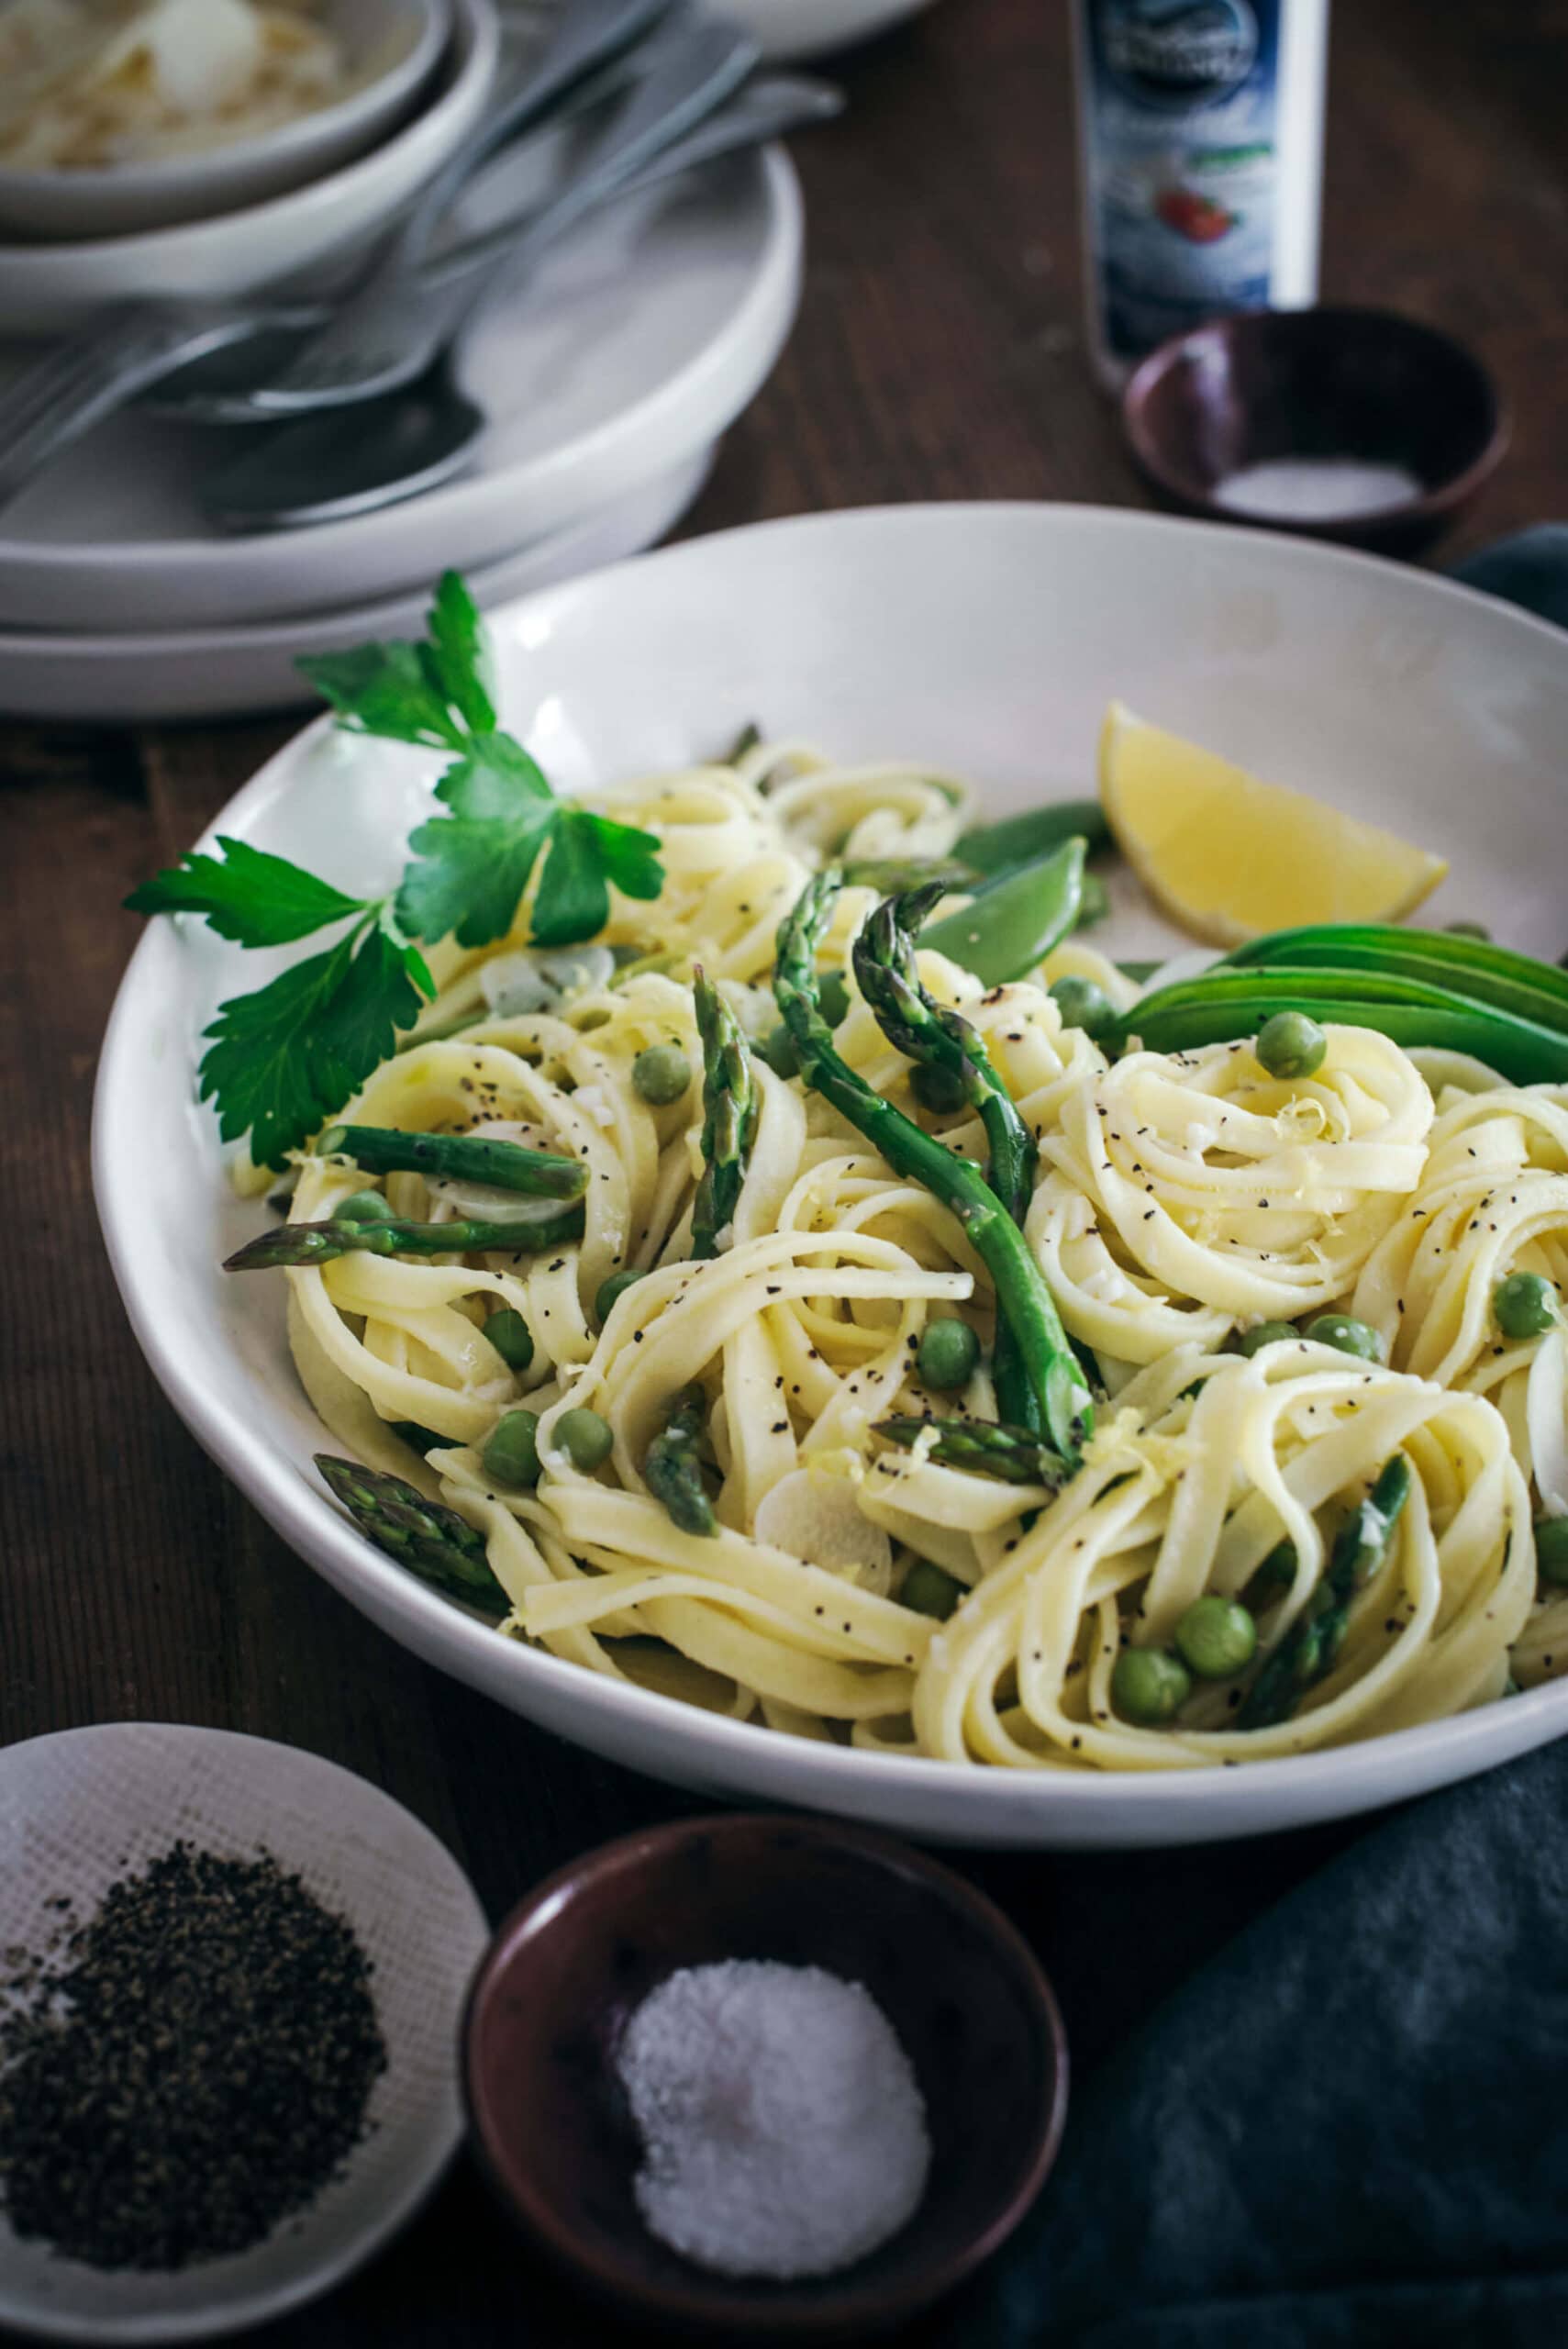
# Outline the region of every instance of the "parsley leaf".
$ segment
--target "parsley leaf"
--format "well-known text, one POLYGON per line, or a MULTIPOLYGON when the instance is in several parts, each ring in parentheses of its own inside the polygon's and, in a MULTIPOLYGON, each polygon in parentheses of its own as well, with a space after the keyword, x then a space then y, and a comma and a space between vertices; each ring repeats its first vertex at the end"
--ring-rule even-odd
POLYGON ((473 948, 506 935, 540 850, 562 814, 536 763, 510 737, 498 733, 486 739, 448 772, 437 787, 437 796, 453 811, 423 823, 410 838, 416 859, 406 870, 396 900, 397 919, 406 931, 431 942, 455 931, 459 944, 473 948))
POLYGON ((492 696, 489 654, 481 617, 461 575, 450 571, 440 580, 428 618, 428 640, 417 645, 404 640, 372 643, 339 653, 303 657, 296 665, 338 711, 339 722, 353 730, 429 747, 462 751, 495 732, 496 714, 492 696))
POLYGON ((200 1065, 200 1096, 217 1104, 221 1138, 232 1141, 249 1133, 253 1161, 274 1168, 345 1104, 395 1047, 397 1029, 411 1026, 419 1010, 419 987, 410 969, 410 951, 381 919, 347 934, 337 945, 291 966, 265 987, 223 1003, 205 1035, 212 1040, 200 1065))
POLYGON ((662 882, 656 837, 573 807, 557 810, 533 910, 532 941, 546 947, 564 946, 594 937, 605 926, 609 915, 608 882, 612 879, 625 893, 639 898, 657 897, 662 882))
POLYGON ((233 839, 220 837, 217 843, 223 858, 195 852, 142 885, 124 901, 128 909, 145 914, 185 912, 203 915, 219 936, 250 948, 281 944, 306 936, 328 924, 365 909, 366 900, 352 898, 287 860, 233 839))
POLYGON ((427 673, 472 734, 495 734, 498 719, 494 698, 493 662, 483 619, 461 574, 449 570, 439 584, 428 618, 427 673))

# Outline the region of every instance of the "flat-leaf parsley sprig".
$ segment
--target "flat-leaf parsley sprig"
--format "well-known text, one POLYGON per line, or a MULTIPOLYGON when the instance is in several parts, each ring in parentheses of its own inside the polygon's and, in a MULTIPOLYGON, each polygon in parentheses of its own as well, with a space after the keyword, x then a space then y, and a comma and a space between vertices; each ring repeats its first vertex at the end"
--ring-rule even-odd
POLYGON ((265 987, 220 1004, 200 1066, 200 1097, 214 1101, 225 1141, 248 1136, 255 1163, 277 1169, 360 1089, 437 989, 419 947, 450 936, 472 949, 507 935, 538 865, 530 936, 540 946, 562 947, 595 936, 610 916, 610 885, 632 899, 655 899, 663 883, 656 836, 561 802, 524 746, 497 726, 489 651, 482 619, 461 576, 448 572, 436 592, 424 641, 376 643, 300 662, 346 729, 447 751, 453 758, 435 789, 447 812, 419 825, 397 889, 381 897, 353 897, 284 858, 220 836, 216 853, 192 853, 138 889, 125 902, 134 912, 195 914, 224 938, 247 948, 284 945, 340 922, 350 924, 335 944, 288 969, 265 987))

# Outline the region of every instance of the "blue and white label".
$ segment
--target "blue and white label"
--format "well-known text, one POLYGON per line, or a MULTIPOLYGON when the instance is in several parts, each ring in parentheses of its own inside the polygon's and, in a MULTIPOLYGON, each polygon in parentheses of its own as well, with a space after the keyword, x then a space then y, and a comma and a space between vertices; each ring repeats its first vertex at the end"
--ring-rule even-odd
POLYGON ((1084 0, 1086 150, 1090 236, 1097 268, 1102 330, 1106 349, 1118 360, 1134 360, 1165 338, 1216 313, 1264 305, 1271 301, 1278 168, 1278 61, 1282 0, 1084 0))

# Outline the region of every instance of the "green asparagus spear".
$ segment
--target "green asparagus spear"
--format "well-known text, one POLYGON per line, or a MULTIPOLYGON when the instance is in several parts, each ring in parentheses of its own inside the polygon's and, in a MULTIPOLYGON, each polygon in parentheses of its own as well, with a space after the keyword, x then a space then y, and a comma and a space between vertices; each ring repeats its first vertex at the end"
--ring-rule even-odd
POLYGON ((698 1448, 706 1419, 706 1402, 700 1388, 692 1388, 680 1397, 662 1431, 651 1442, 641 1471, 648 1487, 681 1531, 706 1538, 717 1535, 717 1522, 702 1479, 698 1448))
POLYGON ((574 1158, 529 1149, 510 1141, 476 1136, 406 1132, 392 1129, 339 1124, 323 1134, 317 1147, 319 1155, 346 1155, 369 1173, 416 1172, 430 1179, 453 1178, 527 1196, 571 1200, 582 1197, 587 1185, 587 1169, 574 1158))
POLYGON ((804 1076, 904 1177, 920 1183, 954 1213, 993 1278, 999 1311, 1012 1330, 1046 1431, 1064 1460, 1075 1462, 1082 1441, 1093 1425, 1093 1401, 1040 1271, 1008 1210, 973 1162, 956 1157, 858 1077, 840 1057, 819 1008, 815 960, 841 882, 831 867, 814 878, 779 930, 774 984, 775 997, 796 1046, 804 1076))
POLYGON ((1266 1729, 1289 1719, 1303 1693, 1330 1672, 1344 1641, 1352 1598, 1380 1564, 1412 1486, 1412 1472, 1405 1456, 1397 1453, 1387 1462, 1369 1493, 1340 1531, 1322 1580, 1309 1606, 1262 1665, 1235 1720, 1242 1730, 1266 1729))
POLYGON ((896 1416, 874 1424, 874 1432, 907 1450, 922 1436, 932 1436, 926 1456, 936 1463, 1016 1484, 1041 1484, 1055 1490, 1064 1480, 1066 1466, 1062 1457, 1036 1434, 1018 1426, 957 1419, 934 1419, 917 1416, 896 1416))
POLYGON ((425 1581, 497 1620, 509 1611, 510 1601, 489 1566, 484 1538, 455 1510, 428 1500, 412 1486, 393 1475, 375 1471, 349 1459, 317 1454, 315 1463, 327 1485, 363 1533, 425 1581))
MULTIPOLYGON (((975 1029, 956 1012, 935 1002, 920 981, 914 946, 921 923, 942 894, 940 885, 929 884, 880 905, 855 943, 854 963, 861 991, 891 1044, 922 1067, 939 1071, 981 1117, 989 1149, 988 1185, 1018 1225, 1022 1226, 1030 1202, 1036 1146, 975 1029)), ((1041 1433, 1040 1404, 1005 1314, 998 1314, 994 1365, 998 1410, 1005 1420, 1041 1433)))
POLYGON ((718 1253, 718 1235, 732 1224, 740 1200, 758 1113, 757 1094, 745 1038, 728 1003, 697 965, 693 974, 696 1017, 704 1052, 704 1121, 702 1136, 704 1168, 693 1206, 692 1253, 701 1260, 718 1253))
POLYGON ((570 1206, 546 1220, 505 1222, 455 1219, 442 1223, 392 1220, 367 1224, 339 1219, 294 1222, 265 1231, 226 1260, 223 1269, 235 1272, 325 1264, 350 1252, 384 1255, 449 1256, 487 1251, 537 1254, 581 1238, 583 1228, 582 1206, 570 1206))

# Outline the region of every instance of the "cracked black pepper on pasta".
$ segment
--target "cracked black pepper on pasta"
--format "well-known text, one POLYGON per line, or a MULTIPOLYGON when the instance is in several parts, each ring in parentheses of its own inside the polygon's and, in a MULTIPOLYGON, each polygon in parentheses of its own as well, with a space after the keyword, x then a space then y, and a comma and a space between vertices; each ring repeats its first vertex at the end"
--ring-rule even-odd
POLYGON ((247 2249, 317 2199, 364 2134, 370 2094, 387 2060, 371 1986, 372 1967, 351 1928, 268 1854, 224 1859, 179 1841, 139 1873, 124 1876, 51 1956, 16 1954, 11 2013, 0 2025, 0 2196, 14 2232, 100 2269, 167 2270, 247 2249))

